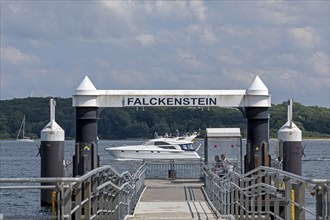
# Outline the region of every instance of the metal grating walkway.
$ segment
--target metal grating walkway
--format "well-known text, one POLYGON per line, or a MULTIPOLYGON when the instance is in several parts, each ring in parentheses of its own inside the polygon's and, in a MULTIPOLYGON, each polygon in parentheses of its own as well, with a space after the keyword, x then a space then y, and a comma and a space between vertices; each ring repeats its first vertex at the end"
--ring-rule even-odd
POLYGON ((146 188, 141 198, 136 207, 134 215, 126 218, 128 220, 180 220, 212 220, 219 219, 209 206, 204 196, 201 188, 204 184, 202 182, 194 181, 181 181, 159 180, 145 180, 146 188))

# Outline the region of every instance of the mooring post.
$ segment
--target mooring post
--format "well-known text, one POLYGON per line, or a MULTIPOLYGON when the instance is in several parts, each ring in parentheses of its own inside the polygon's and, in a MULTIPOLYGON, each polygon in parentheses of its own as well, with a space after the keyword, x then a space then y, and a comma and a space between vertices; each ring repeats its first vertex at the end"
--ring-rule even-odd
MULTIPOLYGON (((293 173, 300 176, 302 175, 302 152, 303 154, 302 147, 302 133, 300 129, 294 124, 292 118, 292 113, 293 101, 291 98, 288 102, 288 121, 282 126, 278 132, 278 138, 279 144, 281 148, 280 151, 284 155, 280 155, 282 160, 283 170, 289 172, 293 173)), ((292 188, 294 192, 294 200, 302 206, 306 205, 305 204, 305 191, 303 185, 301 186, 298 184, 293 184, 292 188)), ((296 207, 294 213, 296 219, 305 220, 305 211, 296 207)))
POLYGON ((288 121, 282 126, 278 132, 278 139, 282 148, 281 151, 283 154, 283 170, 289 172, 296 174, 301 176, 302 172, 302 165, 301 161, 302 157, 302 133, 300 129, 293 123, 292 118, 292 98, 288 102, 288 121))
MULTIPOLYGON (((55 122, 55 108, 56 102, 52 98, 50 101, 50 121, 44 128, 41 132, 41 143, 40 147, 41 165, 41 177, 64 177, 64 149, 65 133, 63 129, 55 122)), ((41 189, 41 206, 52 206, 52 189, 41 189)), ((56 183, 41 183, 41 185, 53 185, 56 183)))

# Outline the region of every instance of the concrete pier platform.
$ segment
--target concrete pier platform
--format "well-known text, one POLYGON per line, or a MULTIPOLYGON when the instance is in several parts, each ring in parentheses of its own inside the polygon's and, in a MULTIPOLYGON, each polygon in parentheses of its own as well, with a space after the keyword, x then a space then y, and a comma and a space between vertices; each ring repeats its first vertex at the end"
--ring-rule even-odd
POLYGON ((138 203, 133 216, 128 216, 126 220, 189 220, 207 220, 224 219, 218 217, 212 210, 205 198, 201 188, 203 183, 196 180, 178 180, 174 181, 168 180, 145 180, 146 187, 139 202, 138 203))

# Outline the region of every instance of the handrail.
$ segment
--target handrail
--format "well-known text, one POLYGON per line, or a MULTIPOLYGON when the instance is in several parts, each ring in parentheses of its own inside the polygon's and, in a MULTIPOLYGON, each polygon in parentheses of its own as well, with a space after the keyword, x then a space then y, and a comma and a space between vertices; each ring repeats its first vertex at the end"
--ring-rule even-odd
POLYGON ((328 219, 330 215, 330 179, 313 179, 300 176, 274 168, 261 166, 244 174, 240 174, 236 172, 229 172, 222 176, 217 176, 208 166, 201 161, 164 161, 164 163, 155 163, 150 161, 139 166, 133 174, 127 172, 119 173, 109 165, 97 168, 79 177, 43 178, 0 178, 0 190, 9 189, 52 189, 57 192, 57 219, 79 219, 83 213, 85 219, 103 218, 113 220, 123 219, 127 214, 131 214, 144 188, 144 181, 145 177, 152 178, 201 178, 204 182, 204 190, 208 201, 212 202, 212 206, 223 216, 231 216, 236 219, 245 219, 247 215, 257 219, 261 218, 290 219, 296 214, 297 219, 305 219, 305 215, 313 216, 317 219, 328 219), (315 200, 315 207, 306 206, 306 199, 315 200), (28 183, 25 185, 13 186, 6 183, 28 183), (293 197, 293 192, 299 192, 299 197, 293 197), (50 183, 50 185, 32 185, 30 184, 50 183), (150 168, 157 169, 157 172, 150 172, 150 168), (169 175, 175 173, 174 177, 169 175))
POLYGON ((120 187, 113 183, 109 181, 105 183, 104 182, 101 186, 100 184, 97 188, 96 187, 97 191, 101 191, 100 190, 105 188, 106 187, 110 185, 111 186, 119 191, 122 190, 127 186, 128 186, 132 189, 133 187, 127 182, 125 183, 120 187))
POLYGON ((292 173, 281 170, 271 167, 260 166, 252 170, 247 173, 243 175, 246 176, 248 176, 261 170, 272 171, 276 173, 280 173, 287 177, 297 180, 302 181, 309 183, 330 183, 330 179, 317 179, 300 176, 292 173))
POLYGON ((107 216, 106 219, 112 219, 116 220, 121 219, 126 215, 131 214, 144 187, 144 176, 147 168, 145 163, 137 168, 136 172, 132 175, 127 171, 119 173, 110 165, 97 168, 81 176, 77 177, 23 178, 0 178, 0 190, 5 190, 9 189, 14 190, 30 189, 47 190, 51 189, 57 193, 57 206, 56 217, 59 219, 81 219, 83 213, 85 219, 92 219, 98 216, 107 216), (52 185, 35 185, 33 184, 50 183, 52 185), (12 183, 21 184, 27 185, 17 185, 13 186, 12 183))
POLYGON ((33 183, 42 183, 61 182, 82 182, 81 178, 79 177, 47 177, 48 178, 44 177, 40 178, 0 178, 0 182, 6 183, 15 182, 20 183, 18 182, 33 183))
POLYGON ((212 198, 211 200, 216 208, 223 214, 234 214, 236 219, 241 219, 248 215, 254 218, 260 218, 263 216, 267 218, 271 216, 276 219, 304 219, 307 213, 310 215, 308 219, 312 216, 316 219, 330 219, 330 179, 315 179, 299 176, 276 168, 260 166, 244 174, 239 174, 235 172, 230 172, 220 177, 213 173, 204 163, 202 170, 205 180, 205 186, 208 197, 212 198), (305 195, 309 199, 314 199, 316 205, 314 210, 306 206, 306 200, 305 195), (285 211, 280 212, 280 208, 285 211))

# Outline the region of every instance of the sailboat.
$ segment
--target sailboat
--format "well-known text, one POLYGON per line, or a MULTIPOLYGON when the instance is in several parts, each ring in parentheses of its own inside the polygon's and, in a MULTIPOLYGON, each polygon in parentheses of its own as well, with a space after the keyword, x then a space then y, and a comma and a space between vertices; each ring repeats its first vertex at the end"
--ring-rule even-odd
POLYGON ((28 142, 34 142, 34 140, 29 137, 26 137, 25 134, 25 115, 24 115, 19 131, 17 135, 16 141, 17 139, 17 141, 28 142))

